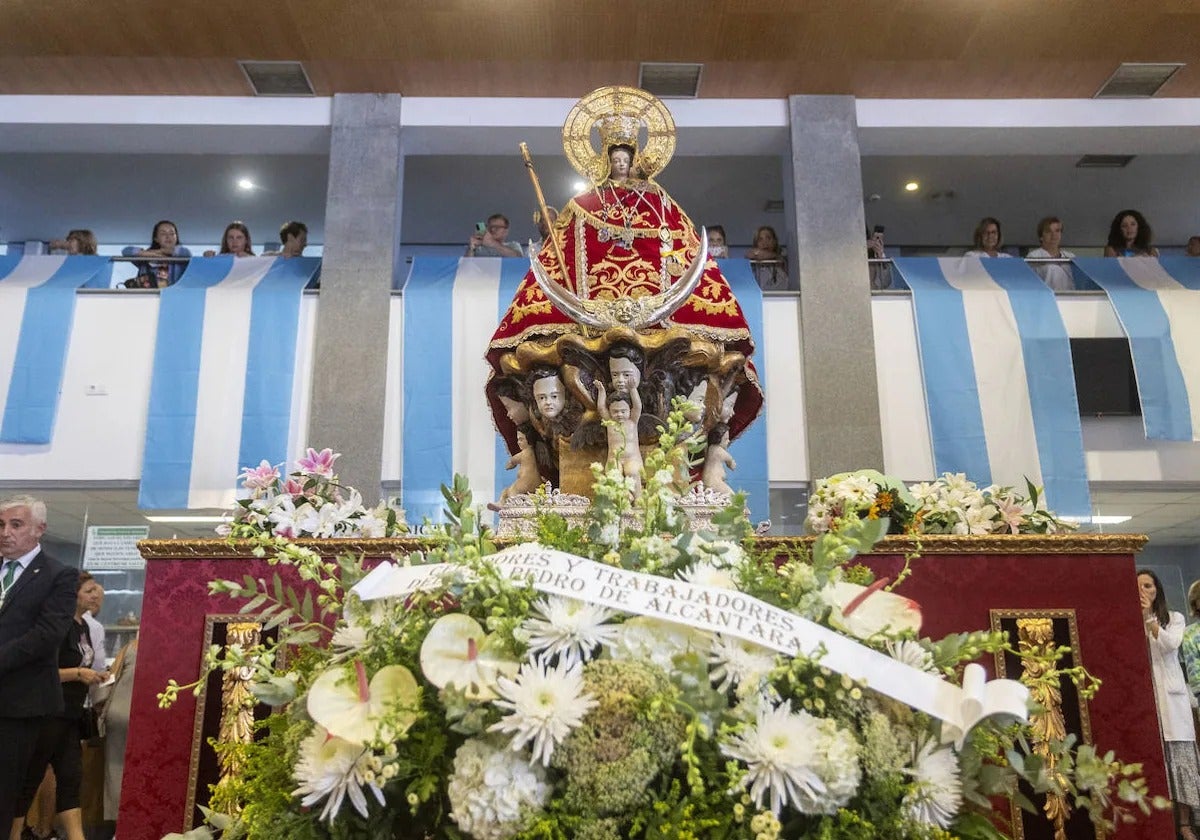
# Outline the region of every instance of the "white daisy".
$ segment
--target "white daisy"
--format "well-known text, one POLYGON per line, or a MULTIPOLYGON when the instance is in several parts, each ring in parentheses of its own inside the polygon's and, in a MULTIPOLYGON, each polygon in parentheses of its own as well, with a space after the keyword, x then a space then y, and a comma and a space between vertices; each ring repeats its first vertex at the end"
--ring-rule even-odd
POLYGON ((949 745, 940 748, 931 738, 916 753, 912 769, 906 770, 913 778, 913 786, 904 797, 903 805, 911 818, 920 822, 945 828, 952 822, 962 805, 962 785, 959 772, 958 759, 949 745))
POLYGON ((363 790, 370 790, 381 805, 385 804, 381 788, 366 781, 365 773, 369 771, 370 751, 362 746, 331 735, 319 724, 300 746, 300 756, 294 774, 300 785, 292 792, 292 796, 301 796, 301 806, 309 807, 328 797, 319 818, 333 821, 347 796, 355 810, 364 817, 368 816, 367 801, 363 790))
POLYGON ((598 645, 610 645, 615 641, 618 625, 606 624, 615 614, 612 610, 564 597, 550 596, 541 599, 533 605, 536 617, 526 619, 521 628, 527 636, 531 652, 542 657, 558 656, 567 667, 588 660, 598 645))
POLYGON ((747 772, 739 786, 747 788, 757 807, 761 807, 765 796, 769 793, 771 809, 777 816, 787 804, 802 813, 832 814, 852 797, 857 789, 861 771, 858 759, 858 746, 853 734, 838 727, 833 720, 817 718, 803 711, 793 713, 787 703, 774 708, 760 708, 755 725, 739 732, 721 747, 723 753, 746 764, 747 772))
POLYGON ((541 760, 542 766, 548 766, 555 747, 580 725, 585 714, 597 705, 597 700, 585 693, 581 667, 569 667, 560 662, 556 668, 548 669, 544 660, 524 665, 515 680, 502 677, 498 680, 498 689, 502 699, 494 701, 494 705, 511 712, 490 727, 490 731, 513 734, 512 749, 519 751, 532 741, 531 763, 541 760))
POLYGON ((775 664, 775 652, 759 645, 729 636, 715 635, 709 657, 709 662, 715 666, 710 675, 711 680, 717 684, 717 689, 723 692, 736 684, 739 688, 739 693, 755 689, 763 678, 768 674, 775 664))

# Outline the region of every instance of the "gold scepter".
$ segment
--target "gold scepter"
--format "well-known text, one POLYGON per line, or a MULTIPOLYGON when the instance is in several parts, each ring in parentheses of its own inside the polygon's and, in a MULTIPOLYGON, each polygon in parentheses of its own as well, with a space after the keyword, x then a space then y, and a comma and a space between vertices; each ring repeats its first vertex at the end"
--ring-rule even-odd
MULTIPOLYGON (((532 158, 526 143, 522 141, 519 145, 525 165, 528 170, 535 192, 542 219, 549 221, 548 211, 544 196, 538 178, 534 169, 532 158)), ((550 232, 549 238, 562 275, 565 281, 571 285, 573 291, 578 291, 573 279, 567 276, 566 265, 558 240, 554 235, 553 228, 548 225, 550 232)))

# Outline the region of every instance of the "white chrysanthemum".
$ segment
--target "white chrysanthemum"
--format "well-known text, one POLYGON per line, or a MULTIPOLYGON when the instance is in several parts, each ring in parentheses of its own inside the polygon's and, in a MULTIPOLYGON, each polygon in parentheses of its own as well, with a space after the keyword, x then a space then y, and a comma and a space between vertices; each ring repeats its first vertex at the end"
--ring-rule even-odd
POLYGON ((912 768, 907 771, 913 778, 913 786, 904 797, 903 806, 911 818, 920 822, 947 829, 962 805, 962 787, 957 756, 949 745, 939 747, 931 738, 916 753, 912 768))
POLYGON ((694 564, 678 574, 678 578, 693 584, 731 590, 737 590, 736 582, 728 569, 718 567, 707 561, 702 561, 694 564))
POLYGON ((890 640, 885 643, 887 651, 893 659, 920 670, 932 673, 937 672, 931 653, 917 641, 911 640, 890 640))
POLYGON ((556 668, 548 669, 544 661, 524 665, 515 680, 502 677, 498 680, 498 690, 502 699, 494 701, 494 705, 511 713, 491 726, 489 730, 513 735, 511 748, 519 752, 527 744, 532 744, 531 762, 540 760, 543 766, 548 766, 555 747, 582 723, 583 716, 597 705, 597 700, 585 692, 581 667, 569 667, 560 662, 556 668))
POLYGON ((814 504, 810 503, 808 513, 805 520, 806 526, 811 533, 816 534, 823 534, 828 532, 832 526, 832 516, 828 506, 823 504, 814 504))
POLYGON ((717 689, 722 692, 737 684, 740 693, 753 692, 774 666, 776 655, 774 651, 757 644, 729 636, 718 635, 714 638, 708 661, 715 666, 710 675, 711 680, 717 684, 717 689))
POLYGON ((616 614, 611 610, 578 600, 557 596, 549 596, 538 600, 533 606, 536 617, 528 618, 520 627, 526 636, 531 652, 542 657, 556 656, 569 667, 590 658, 598 645, 612 645, 618 632, 618 626, 606 623, 616 614))
POLYGON ((367 781, 371 752, 362 746, 330 735, 322 726, 316 726, 313 732, 300 744, 300 755, 294 774, 300 785, 292 792, 292 796, 301 796, 301 806, 309 807, 328 797, 319 819, 334 820, 347 796, 357 812, 364 817, 368 816, 367 803, 364 790, 370 790, 381 805, 385 803, 382 789, 367 781))
POLYGON ((551 791, 541 766, 529 763, 510 751, 497 748, 479 739, 472 739, 463 743, 455 754, 454 771, 447 786, 451 818, 461 830, 477 840, 505 840, 520 831, 524 823, 523 814, 539 811, 549 798, 551 791))
POLYGON ((669 673, 675 671, 675 657, 693 652, 705 658, 711 646, 711 634, 688 626, 643 616, 637 616, 619 625, 616 639, 610 651, 612 659, 648 662, 669 673))
POLYGON ((852 733, 838 727, 834 721, 815 717, 803 711, 793 713, 787 703, 774 708, 760 709, 754 726, 742 730, 721 747, 723 754, 747 764, 747 772, 741 782, 759 808, 768 794, 771 809, 777 816, 786 805, 808 814, 831 814, 848 802, 857 789, 861 772, 858 759, 858 745, 852 733))

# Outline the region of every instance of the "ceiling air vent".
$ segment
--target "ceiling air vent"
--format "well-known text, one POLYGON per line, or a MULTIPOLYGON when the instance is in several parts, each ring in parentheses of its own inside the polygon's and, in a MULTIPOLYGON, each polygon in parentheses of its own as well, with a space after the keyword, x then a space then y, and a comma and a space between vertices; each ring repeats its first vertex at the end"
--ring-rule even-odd
POLYGON ((1075 165, 1078 168, 1123 168, 1129 164, 1135 157, 1134 155, 1120 155, 1088 154, 1080 158, 1075 165))
POLYGON ((1096 94, 1093 98, 1146 98, 1154 96, 1159 90, 1184 64, 1180 63, 1122 63, 1096 94))
POLYGON ((238 61, 253 89, 256 96, 314 96, 314 90, 301 62, 295 61, 238 61))
POLYGON ((764 202, 763 211, 770 214, 779 214, 784 212, 784 199, 771 199, 764 202))
POLYGON ((659 97, 666 98, 697 98, 703 64, 644 62, 640 65, 639 78, 639 87, 659 97))

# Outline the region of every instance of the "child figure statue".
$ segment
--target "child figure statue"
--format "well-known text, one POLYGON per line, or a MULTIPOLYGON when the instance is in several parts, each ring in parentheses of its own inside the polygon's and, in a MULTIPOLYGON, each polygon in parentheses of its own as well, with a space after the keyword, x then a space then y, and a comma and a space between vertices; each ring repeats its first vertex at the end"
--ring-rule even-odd
POLYGON ((732 495, 733 491, 725 480, 727 466, 731 470, 736 470, 736 463, 726 447, 730 444, 728 426, 721 423, 719 435, 715 441, 709 441, 702 471, 702 483, 705 487, 720 493, 732 495))
POLYGON ((641 399, 636 387, 628 391, 618 390, 607 396, 603 383, 597 379, 597 409, 602 419, 613 423, 606 428, 609 465, 619 458, 622 474, 635 481, 634 496, 640 495, 643 464, 638 437, 638 424, 642 411, 641 399))
POLYGON ((539 473, 534 450, 523 431, 518 430, 516 434, 519 451, 509 459, 506 465, 505 470, 517 468, 518 472, 515 481, 501 492, 499 500, 502 503, 512 496, 536 491, 542 482, 539 473))

